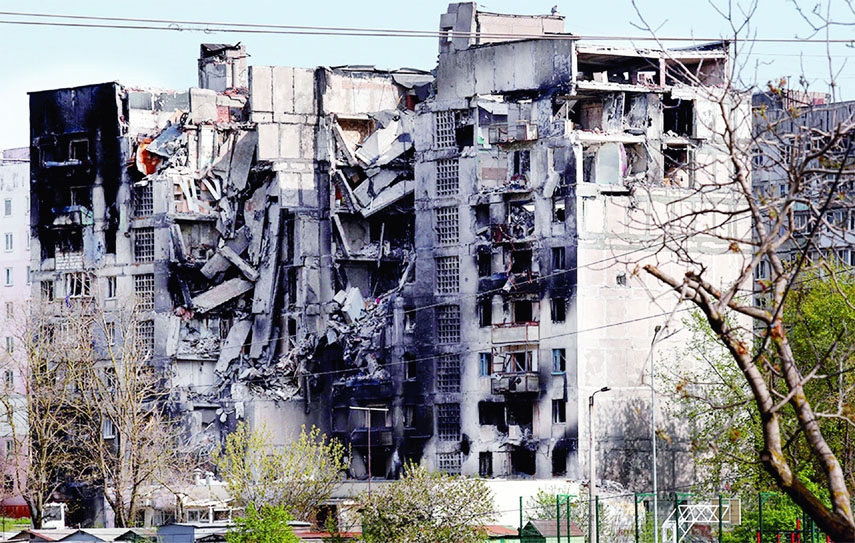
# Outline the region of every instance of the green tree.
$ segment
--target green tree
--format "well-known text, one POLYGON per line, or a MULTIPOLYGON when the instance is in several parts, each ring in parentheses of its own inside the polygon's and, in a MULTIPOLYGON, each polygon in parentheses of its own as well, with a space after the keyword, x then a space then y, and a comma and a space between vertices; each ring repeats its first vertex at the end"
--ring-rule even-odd
POLYGON ((486 540, 487 534, 481 527, 494 519, 492 495, 483 480, 449 475, 441 472, 431 472, 421 465, 409 464, 404 467, 401 479, 379 486, 373 493, 361 495, 363 511, 363 539, 369 543, 434 543, 441 541, 460 543, 470 543, 486 540))
POLYGON ((330 497, 343 478, 347 467, 346 448, 336 440, 329 440, 314 425, 308 432, 304 426, 297 440, 285 447, 273 447, 270 443, 270 433, 264 428, 251 430, 243 422, 226 439, 224 447, 214 453, 212 457, 220 476, 227 484, 237 506, 248 506, 252 504, 263 504, 283 507, 298 520, 312 520, 317 512, 318 507, 330 497))
POLYGON ((228 543, 296 543, 300 541, 289 524, 292 518, 286 509, 282 506, 264 505, 257 509, 251 502, 246 508, 245 515, 234 519, 234 527, 227 532, 225 537, 228 543))

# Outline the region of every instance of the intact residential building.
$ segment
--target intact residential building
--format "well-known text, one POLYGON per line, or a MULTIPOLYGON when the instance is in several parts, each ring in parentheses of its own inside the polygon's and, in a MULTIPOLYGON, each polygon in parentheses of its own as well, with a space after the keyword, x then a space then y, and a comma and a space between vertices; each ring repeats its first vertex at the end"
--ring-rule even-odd
MULTIPOLYGON (((644 246, 651 233, 638 229, 650 207, 678 200, 727 172, 708 119, 719 105, 696 84, 715 88, 724 78, 728 61, 727 43, 676 51, 632 50, 586 45, 565 31, 561 15, 517 16, 480 12, 474 3, 460 3, 442 15, 437 73, 357 67, 315 68, 247 66, 244 46, 204 44, 199 58, 199 87, 183 92, 128 88, 114 83, 31 93, 33 293, 49 304, 95 297, 108 312, 135 306, 148 331, 152 363, 168 379, 172 410, 195 445, 209 450, 241 421, 266 426, 280 443, 288 443, 303 424, 315 424, 352 447, 351 479, 396 478, 404 462, 415 461, 446 472, 495 478, 586 479, 588 396, 608 385, 596 427, 600 475, 642 490, 649 487, 650 425, 640 413, 649 397, 650 344, 663 306, 632 275, 635 264, 654 253, 644 246)), ((697 247, 723 281, 731 280, 738 257, 717 247, 697 247)), ((676 446, 661 457, 675 467, 690 457, 676 446)), ((690 470, 663 471, 670 484, 688 482, 690 470)))

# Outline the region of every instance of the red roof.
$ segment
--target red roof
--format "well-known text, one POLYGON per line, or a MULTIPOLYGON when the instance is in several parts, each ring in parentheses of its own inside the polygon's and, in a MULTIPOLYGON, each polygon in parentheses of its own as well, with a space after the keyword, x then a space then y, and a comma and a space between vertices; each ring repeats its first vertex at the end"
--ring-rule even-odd
POLYGON ((518 536, 518 528, 510 528, 506 526, 500 525, 484 525, 483 528, 487 531, 488 536, 493 537, 518 536))

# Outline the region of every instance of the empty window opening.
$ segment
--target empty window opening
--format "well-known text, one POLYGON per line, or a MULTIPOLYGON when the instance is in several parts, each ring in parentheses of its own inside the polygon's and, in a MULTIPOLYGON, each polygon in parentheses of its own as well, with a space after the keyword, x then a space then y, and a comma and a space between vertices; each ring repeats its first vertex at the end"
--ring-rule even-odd
POLYGON ((289 308, 293 308, 297 305, 298 289, 298 277, 299 273, 297 268, 292 267, 287 270, 286 281, 286 288, 288 297, 287 301, 289 308))
POLYGON ((134 197, 133 204, 134 205, 133 209, 135 217, 143 217, 152 215, 154 211, 153 198, 153 187, 151 182, 149 181, 134 187, 133 196, 134 197))
POLYGON ((106 298, 112 299, 117 297, 117 276, 106 276, 106 298))
POLYGON ((150 311, 154 310, 154 274, 141 274, 134 276, 134 290, 138 309, 144 311, 150 311))
POLYGON ((441 441, 456 441, 460 440, 460 406, 456 403, 449 403, 445 404, 436 404, 437 420, 437 430, 438 436, 441 441))
POLYGON ((492 273, 492 253, 484 251, 486 252, 479 252, 477 256, 477 260, 478 270, 479 277, 489 277, 492 273))
POLYGON ((437 462, 439 471, 444 472, 450 475, 460 475, 461 471, 462 457, 461 453, 457 452, 453 453, 437 453, 437 462))
POLYGON ((460 310, 458 305, 445 305, 437 307, 437 339, 439 343, 458 343, 460 340, 460 310))
POLYGON ((415 420, 415 406, 411 405, 405 405, 403 409, 403 424, 405 428, 414 428, 415 420))
POLYGON ((565 447, 556 446, 553 449, 551 458, 552 462, 552 475, 556 477, 565 476, 567 471, 567 457, 568 453, 565 447))
POLYGON ((533 303, 529 300, 518 300, 512 303, 513 315, 513 322, 518 323, 522 323, 533 322, 533 303))
POLYGON ((442 159, 437 161, 436 166, 436 193, 438 197, 451 196, 456 196, 459 191, 459 161, 456 159, 442 159))
POLYGON ((519 250, 511 252, 511 259, 512 263, 510 272, 514 273, 529 273, 532 269, 532 250, 519 250))
POLYGON ((457 244, 459 238, 458 209, 453 207, 443 207, 435 209, 436 219, 436 229, 437 243, 441 245, 457 244))
POLYGON ((498 431, 503 433, 507 431, 507 425, 505 411, 505 405, 503 402, 483 401, 478 402, 479 416, 479 424, 483 426, 496 426, 498 431))
POLYGON ((534 476, 536 471, 535 451, 531 451, 521 448, 517 448, 510 453, 511 465, 511 471, 515 474, 521 475, 534 476))
POLYGON ((479 376, 484 377, 490 376, 492 369, 492 354, 487 352, 479 353, 479 376))
POLYGON ((566 321, 566 300, 563 298, 551 298, 551 318, 552 322, 557 323, 566 321))
POLYGON ((404 328, 406 332, 410 332, 414 331, 416 324, 416 311, 414 307, 409 309, 405 309, 404 314, 404 328))
POLYGON ((556 247, 551 250, 552 258, 552 270, 564 270, 566 265, 566 251, 565 247, 556 247))
POLYGON ((559 223, 563 223, 566 218, 566 203, 564 197, 556 197, 552 199, 552 222, 559 223))
POLYGON ((492 452, 485 451, 479 453, 479 477, 492 477, 493 473, 493 456, 492 452))
POLYGON ((482 327, 487 327, 492 325, 492 297, 482 299, 478 301, 479 320, 479 325, 482 327))
POLYGON ((566 373, 566 351, 564 348, 552 349, 552 358, 553 364, 552 369, 553 373, 566 373))
POLYGON ((89 161, 89 143, 88 139, 73 139, 69 141, 68 157, 70 160, 89 161))
POLYGON ((507 411, 507 422, 511 425, 517 425, 523 427, 531 427, 533 418, 533 413, 532 404, 527 402, 517 402, 515 403, 509 403, 506 405, 507 411))
POLYGON ((459 292, 459 256, 449 256, 436 258, 436 270, 437 292, 441 294, 449 294, 459 292))
POLYGON ((41 293, 41 298, 43 302, 50 302, 54 301, 55 297, 54 290, 54 281, 52 280, 40 281, 41 293))
POLYGON ((513 151, 513 174, 511 180, 513 181, 526 182, 530 173, 530 150, 513 151))
POLYGON ((512 351, 508 356, 509 366, 505 369, 511 373, 517 373, 533 371, 533 359, 532 352, 528 351, 512 351))
POLYGON ((84 272, 65 273, 65 294, 67 298, 79 298, 91 296, 91 278, 89 274, 84 272))
POLYGON ((692 150, 685 146, 671 146, 663 148, 664 164, 664 175, 663 184, 670 186, 691 187, 693 184, 693 177, 692 150))
POLYGON ((622 272, 623 273, 619 273, 616 277, 616 284, 623 287, 627 286, 627 274, 622 272))
POLYGON ((140 228, 134 230, 134 257, 137 262, 154 262, 154 228, 140 228))
POLYGON ((444 393, 455 393, 460 392, 461 377, 460 354, 443 354, 438 357, 437 364, 437 373, 436 382, 437 392, 444 393))
POLYGON ((405 378, 408 380, 413 380, 417 379, 418 367, 417 362, 414 356, 410 353, 406 353, 403 355, 405 370, 405 378))
POLYGON ((663 131, 666 133, 670 132, 679 136, 691 137, 695 134, 693 128, 694 122, 694 102, 690 99, 685 99, 665 97, 663 101, 663 131))
POLYGON ((552 399, 552 420, 553 424, 562 424, 566 423, 566 402, 561 399, 552 399))
POLYGON ((441 111, 436 113, 435 118, 435 145, 437 149, 451 148, 456 146, 456 124, 457 116, 455 111, 441 111))
POLYGON ((482 204, 475 206, 476 229, 476 233, 480 234, 482 230, 489 228, 490 222, 490 216, 489 205, 482 204))

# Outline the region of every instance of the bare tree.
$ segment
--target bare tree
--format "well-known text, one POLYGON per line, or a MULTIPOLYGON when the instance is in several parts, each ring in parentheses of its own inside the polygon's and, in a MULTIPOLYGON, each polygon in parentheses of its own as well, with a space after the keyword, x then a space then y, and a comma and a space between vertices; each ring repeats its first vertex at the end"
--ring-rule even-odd
MULTIPOLYGON (((746 395, 757 407, 760 441, 757 457, 779 488, 815 520, 818 526, 835 541, 855 541, 855 528, 849 488, 828 421, 852 426, 850 364, 834 349, 815 349, 811 356, 797 356, 783 315, 801 281, 813 280, 835 281, 838 267, 823 264, 843 259, 848 266, 853 221, 849 219, 853 200, 853 106, 823 106, 807 86, 791 90, 783 81, 768 85, 764 94, 754 98, 753 116, 745 114, 752 105, 752 88, 739 81, 740 49, 726 78, 710 86, 691 68, 674 61, 670 69, 705 90, 708 99, 717 106, 707 117, 695 116, 712 135, 709 143, 718 147, 727 160, 716 163, 696 162, 698 184, 674 194, 664 208, 654 206, 655 189, 637 192, 638 199, 649 203, 646 219, 657 258, 638 263, 647 274, 676 293, 678 302, 697 308, 746 381, 746 395), (736 279, 723 285, 700 248, 706 239, 742 258, 736 279), (815 492, 799 472, 806 454, 821 488, 815 492)), ((720 11, 734 30, 734 44, 750 36, 755 3, 741 12, 730 4, 720 11)), ((834 24, 825 8, 804 14, 815 23, 813 32, 834 24)), ((835 69, 829 69, 829 87, 834 88, 835 69)))

